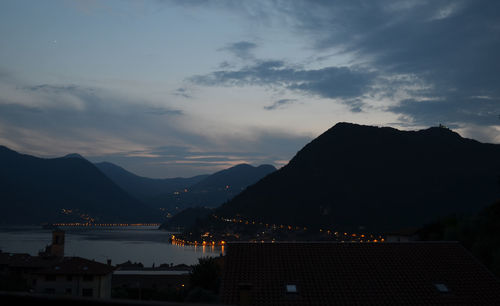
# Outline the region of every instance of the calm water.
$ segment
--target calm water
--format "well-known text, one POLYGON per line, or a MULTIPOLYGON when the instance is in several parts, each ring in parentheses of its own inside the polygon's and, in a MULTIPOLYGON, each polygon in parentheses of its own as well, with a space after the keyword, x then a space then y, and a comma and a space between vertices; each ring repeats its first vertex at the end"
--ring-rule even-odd
MULTIPOLYGON (((135 262, 141 262, 146 266, 151 266, 153 263, 157 266, 163 263, 184 264, 192 264, 197 263, 199 257, 218 256, 221 252, 220 248, 170 245, 168 241, 171 233, 147 227, 126 227, 122 228, 90 229, 66 229, 65 256, 77 256, 105 263, 107 259, 111 259, 113 264, 123 263, 128 260, 135 262)), ((28 253, 35 256, 50 243, 52 238, 51 230, 46 230, 39 227, 5 227, 0 229, 0 251, 15 253, 28 253)))

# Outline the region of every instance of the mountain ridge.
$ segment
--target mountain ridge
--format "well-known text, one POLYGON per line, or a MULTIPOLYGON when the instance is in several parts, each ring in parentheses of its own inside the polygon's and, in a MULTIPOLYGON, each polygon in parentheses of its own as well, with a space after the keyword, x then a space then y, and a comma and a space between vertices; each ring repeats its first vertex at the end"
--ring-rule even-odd
POLYGON ((41 158, 19 153, 4 146, 0 146, 0 192, 2 199, 0 206, 2 213, 0 224, 38 224, 44 222, 84 222, 92 219, 96 222, 158 222, 160 218, 156 211, 126 193, 101 172, 89 161, 83 158, 66 157, 52 158, 41 158))
POLYGON ((217 214, 229 217, 236 215, 272 223, 282 223, 309 226, 316 220, 319 226, 334 226, 338 228, 382 230, 418 225, 450 212, 476 210, 496 200, 500 193, 497 182, 500 171, 500 145, 484 144, 474 140, 463 138, 455 132, 443 127, 437 127, 416 131, 403 131, 386 127, 365 126, 349 123, 338 123, 299 150, 287 165, 250 187, 217 210, 217 214))

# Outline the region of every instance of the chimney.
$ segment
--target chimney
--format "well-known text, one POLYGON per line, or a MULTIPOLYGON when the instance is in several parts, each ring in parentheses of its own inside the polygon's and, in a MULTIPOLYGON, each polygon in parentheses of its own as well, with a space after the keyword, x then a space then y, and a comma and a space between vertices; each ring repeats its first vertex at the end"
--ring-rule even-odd
POLYGON ((240 283, 238 284, 239 298, 239 305, 243 306, 247 306, 252 305, 252 296, 251 292, 252 288, 253 287, 251 283, 240 283))

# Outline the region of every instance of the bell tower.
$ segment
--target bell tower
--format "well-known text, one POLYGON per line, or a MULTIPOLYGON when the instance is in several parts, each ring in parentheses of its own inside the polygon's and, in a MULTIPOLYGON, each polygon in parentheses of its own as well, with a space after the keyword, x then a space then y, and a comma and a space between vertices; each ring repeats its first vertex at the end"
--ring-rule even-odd
POLYGON ((64 252, 65 236, 65 232, 61 230, 54 230, 52 233, 52 243, 50 247, 50 251, 51 255, 59 257, 64 257, 64 252))

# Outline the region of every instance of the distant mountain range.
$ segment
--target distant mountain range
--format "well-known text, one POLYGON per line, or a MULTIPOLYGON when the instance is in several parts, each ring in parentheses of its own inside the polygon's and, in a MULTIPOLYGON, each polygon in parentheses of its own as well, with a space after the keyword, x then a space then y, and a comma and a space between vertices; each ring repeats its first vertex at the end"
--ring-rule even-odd
POLYGON ((148 202, 158 196, 166 194, 172 194, 173 192, 183 190, 209 177, 209 175, 200 175, 189 178, 176 178, 154 179, 139 176, 128 171, 121 167, 109 162, 94 163, 96 167, 120 187, 132 195, 145 202, 148 202))
POLYGON ((156 210, 147 206, 121 189, 91 163, 80 156, 73 154, 60 158, 44 159, 18 153, 0 145, 0 224, 39 224, 43 222, 84 222, 89 219, 98 222, 157 222, 161 220, 160 215, 156 210))
POLYGON ((241 164, 215 173, 211 175, 201 175, 189 178, 153 179, 138 176, 114 164, 105 162, 95 164, 98 168, 119 186, 145 203, 152 207, 165 209, 168 212, 174 214, 188 207, 217 207, 233 197, 250 185, 255 183, 268 174, 277 170, 271 165, 263 165, 256 167, 246 164, 241 164))
POLYGON ((463 138, 458 134, 444 127, 435 127, 418 131, 402 131, 392 128, 383 128, 345 123, 339 123, 315 139, 298 152, 289 164, 259 181, 216 210, 216 214, 229 217, 239 215, 245 218, 272 223, 351 230, 383 231, 421 225, 433 221, 436 217, 458 212, 475 212, 500 198, 500 145, 483 143, 463 138))
POLYGON ((77 153, 69 154, 60 158, 45 159, 18 153, 0 145, 0 224, 37 224, 45 222, 84 222, 91 219, 95 222, 163 222, 167 213, 175 214, 185 208, 198 206, 217 207, 269 173, 276 170, 273 166, 265 165, 257 167, 243 164, 209 175, 201 175, 189 178, 154 179, 138 176, 112 163, 104 162, 93 164, 77 153))

